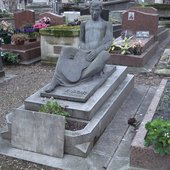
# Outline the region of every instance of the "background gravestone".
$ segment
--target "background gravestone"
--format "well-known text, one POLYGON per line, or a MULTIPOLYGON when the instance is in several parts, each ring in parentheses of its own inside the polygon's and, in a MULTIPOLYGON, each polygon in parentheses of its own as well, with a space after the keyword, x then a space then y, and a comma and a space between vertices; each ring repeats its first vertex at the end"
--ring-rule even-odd
POLYGON ((58 15, 50 12, 46 12, 41 14, 40 13, 39 18, 48 17, 51 19, 50 25, 52 26, 55 25, 62 25, 66 22, 64 22, 64 19, 65 21, 64 16, 58 15))
POLYGON ((141 9, 135 8, 134 9, 130 9, 123 13, 122 20, 122 26, 123 30, 130 30, 136 33, 136 31, 149 31, 150 35, 156 35, 158 30, 158 22, 159 16, 154 8, 145 8, 141 9))
MULTIPOLYGON (((103 9, 101 14, 101 18, 105 20, 106 21, 110 20, 109 19, 109 10, 105 9, 103 9)), ((85 8, 80 10, 80 15, 90 15, 90 11, 89 8, 85 8)))
POLYGON ((15 28, 20 28, 27 24, 35 24, 35 12, 30 10, 25 10, 23 11, 15 12, 14 14, 15 28))

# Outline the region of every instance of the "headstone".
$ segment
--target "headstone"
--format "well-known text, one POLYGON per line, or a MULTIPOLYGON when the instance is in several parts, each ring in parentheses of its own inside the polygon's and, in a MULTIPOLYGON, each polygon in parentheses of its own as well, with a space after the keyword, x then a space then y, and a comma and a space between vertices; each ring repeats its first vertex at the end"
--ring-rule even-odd
POLYGON ((35 12, 30 10, 26 10, 22 11, 16 12, 14 14, 15 28, 20 28, 27 24, 34 24, 35 22, 35 12))
POLYGON ((130 9, 123 13, 122 26, 123 30, 129 30, 133 31, 134 34, 136 34, 136 31, 149 31, 149 34, 152 35, 156 35, 158 30, 158 22, 159 16, 153 8, 144 9, 142 10, 137 8, 135 9, 130 9))
POLYGON ((64 151, 64 140, 65 122, 65 118, 64 116, 54 115, 46 113, 27 111, 16 110, 14 113, 14 117, 12 121, 12 138, 11 142, 14 147, 21 149, 35 152, 52 156, 57 157, 63 157, 64 151))
MULTIPOLYGON (((105 9, 103 9, 101 14, 101 18, 102 18, 106 21, 110 20, 109 19, 109 10, 105 9)), ((80 10, 80 15, 90 15, 90 11, 89 8, 85 8, 80 10)))
POLYGON ((76 18, 77 20, 80 15, 80 12, 74 11, 67 11, 62 14, 65 16, 66 23, 73 22, 76 18))
POLYGON ((41 14, 40 13, 39 18, 48 17, 51 19, 50 25, 53 25, 51 26, 56 25, 62 25, 66 22, 63 21, 65 20, 64 16, 58 15, 50 12, 46 12, 41 14))

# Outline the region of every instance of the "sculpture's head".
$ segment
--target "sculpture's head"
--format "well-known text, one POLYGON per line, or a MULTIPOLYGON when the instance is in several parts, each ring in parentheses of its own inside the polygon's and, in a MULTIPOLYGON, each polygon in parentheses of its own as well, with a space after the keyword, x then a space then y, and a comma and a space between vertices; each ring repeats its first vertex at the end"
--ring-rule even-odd
POLYGON ((90 5, 90 13, 93 21, 94 19, 94 21, 98 20, 102 11, 102 2, 98 0, 93 0, 90 5))

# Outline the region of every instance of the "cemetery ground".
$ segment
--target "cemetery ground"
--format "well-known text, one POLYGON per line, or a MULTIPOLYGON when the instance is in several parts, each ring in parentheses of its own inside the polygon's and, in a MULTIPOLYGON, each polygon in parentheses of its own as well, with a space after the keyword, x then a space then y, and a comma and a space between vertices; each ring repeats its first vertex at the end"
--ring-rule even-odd
MULTIPOLYGON (((42 65, 41 63, 37 63, 29 66, 17 65, 15 66, 11 65, 5 66, 5 74, 8 75, 16 75, 16 77, 8 81, 4 82, 0 84, 0 96, 1 100, 0 105, 0 128, 4 127, 5 125, 5 115, 9 112, 18 107, 23 103, 25 99, 35 92, 40 88, 47 84, 50 80, 53 74, 55 66, 51 65, 42 65)), ((8 170, 17 169, 28 169, 35 170, 33 169, 49 170, 56 169, 54 168, 50 168, 45 166, 32 163, 0 155, 0 170, 5 170, 10 169, 8 170)), ((154 86, 158 86, 160 82, 163 77, 161 76, 156 75, 152 73, 135 73, 135 86, 137 85, 154 86)))

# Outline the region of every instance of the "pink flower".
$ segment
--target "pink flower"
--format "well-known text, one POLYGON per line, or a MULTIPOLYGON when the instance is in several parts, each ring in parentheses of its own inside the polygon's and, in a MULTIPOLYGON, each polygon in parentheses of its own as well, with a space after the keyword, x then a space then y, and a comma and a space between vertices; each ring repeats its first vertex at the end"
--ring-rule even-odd
POLYGON ((38 23, 32 26, 35 28, 38 29, 46 28, 47 26, 47 24, 43 23, 38 23))

